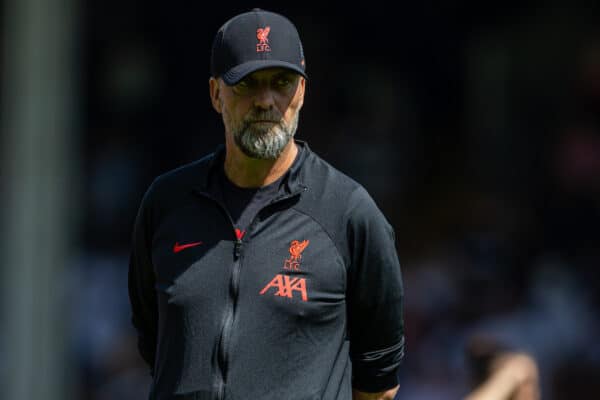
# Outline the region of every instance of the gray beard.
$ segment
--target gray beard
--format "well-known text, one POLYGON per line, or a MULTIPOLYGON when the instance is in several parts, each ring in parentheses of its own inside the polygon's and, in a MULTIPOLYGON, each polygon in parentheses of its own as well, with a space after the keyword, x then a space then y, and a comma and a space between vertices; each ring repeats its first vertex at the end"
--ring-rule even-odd
POLYGON ((272 114, 272 111, 260 114, 251 116, 232 129, 234 140, 236 144, 245 155, 252 158, 273 160, 279 157, 288 143, 294 136, 297 129, 299 117, 299 111, 295 114, 289 125, 272 114), (251 121, 260 119, 275 120, 281 121, 275 125, 267 124, 251 124, 251 121))

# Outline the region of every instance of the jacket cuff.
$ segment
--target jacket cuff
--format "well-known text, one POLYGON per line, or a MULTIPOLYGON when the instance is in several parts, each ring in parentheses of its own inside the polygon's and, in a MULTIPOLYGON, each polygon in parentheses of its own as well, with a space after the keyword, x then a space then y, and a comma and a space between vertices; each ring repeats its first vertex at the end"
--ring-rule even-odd
POLYGON ((404 336, 398 344, 385 349, 366 353, 352 357, 352 368, 353 372, 352 387, 358 390, 369 393, 381 392, 392 388, 398 385, 399 381, 398 375, 401 362, 404 356, 404 336))
POLYGON ((398 373, 399 369, 396 369, 391 373, 374 377, 369 377, 365 376, 359 377, 360 376, 355 376, 352 384, 353 388, 362 392, 373 393, 385 391, 395 387, 399 384, 398 373))

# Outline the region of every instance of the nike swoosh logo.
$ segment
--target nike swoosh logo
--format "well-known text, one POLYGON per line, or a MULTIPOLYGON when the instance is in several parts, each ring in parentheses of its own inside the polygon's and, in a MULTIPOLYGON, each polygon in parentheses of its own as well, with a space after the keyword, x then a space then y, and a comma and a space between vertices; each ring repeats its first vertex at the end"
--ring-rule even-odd
POLYGON ((197 242, 184 244, 180 245, 177 241, 174 245, 173 250, 174 253, 177 253, 185 249, 197 246, 202 244, 202 242, 197 242))

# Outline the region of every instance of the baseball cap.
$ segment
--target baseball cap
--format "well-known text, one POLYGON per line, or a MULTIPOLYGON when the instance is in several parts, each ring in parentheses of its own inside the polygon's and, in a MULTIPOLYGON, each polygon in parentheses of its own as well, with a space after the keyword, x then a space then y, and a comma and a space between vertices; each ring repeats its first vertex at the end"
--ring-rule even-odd
POLYGON ((240 14, 227 21, 218 31, 213 42, 211 57, 211 72, 214 77, 220 77, 229 85, 234 85, 247 75, 255 71, 266 68, 279 67, 290 69, 307 78, 303 50, 299 35, 295 26, 288 18, 276 13, 256 8, 251 11, 240 14))

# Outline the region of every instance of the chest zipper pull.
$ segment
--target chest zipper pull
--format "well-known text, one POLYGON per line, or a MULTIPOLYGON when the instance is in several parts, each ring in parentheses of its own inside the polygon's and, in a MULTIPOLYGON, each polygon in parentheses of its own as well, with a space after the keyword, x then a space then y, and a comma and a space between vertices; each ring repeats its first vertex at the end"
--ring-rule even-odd
POLYGON ((241 239, 237 239, 234 246, 234 255, 237 260, 240 256, 242 247, 242 241, 241 239))

